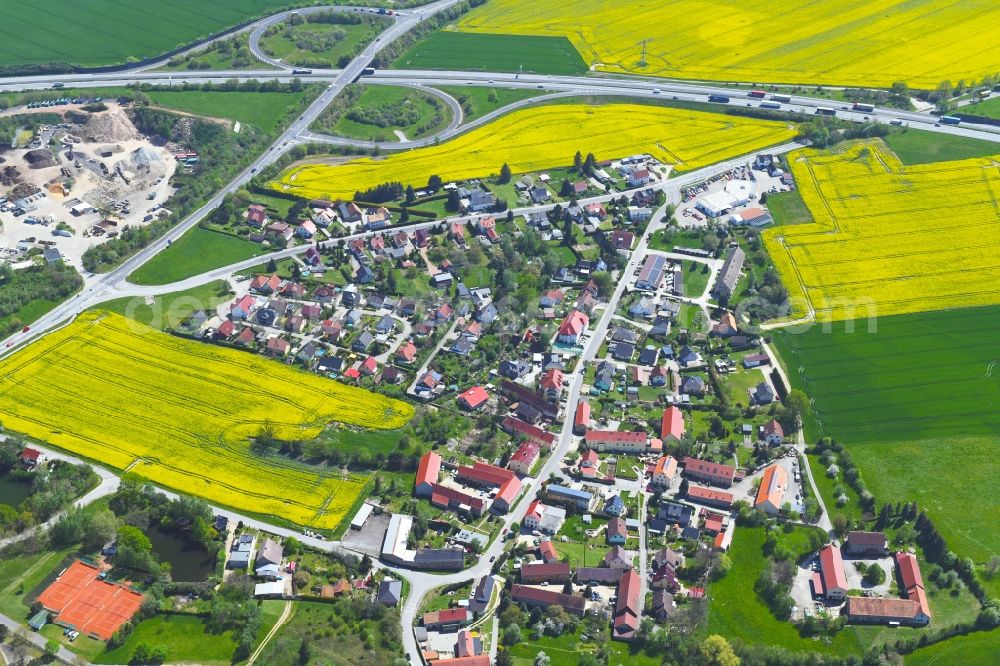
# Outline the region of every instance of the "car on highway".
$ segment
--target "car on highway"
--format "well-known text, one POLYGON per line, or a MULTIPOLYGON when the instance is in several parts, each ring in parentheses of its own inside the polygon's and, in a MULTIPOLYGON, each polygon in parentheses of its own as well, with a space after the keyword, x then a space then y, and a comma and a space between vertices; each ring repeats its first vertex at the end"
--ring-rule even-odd
POLYGON ((538 89, 544 89, 544 85, 543 84, 539 84, 535 87, 538 89))
POLYGON ((654 95, 658 95, 661 94, 661 90, 659 88, 655 88, 651 91, 654 95))
POLYGON ((30 331, 30 326, 24 326, 22 330, 22 333, 26 333, 30 331))

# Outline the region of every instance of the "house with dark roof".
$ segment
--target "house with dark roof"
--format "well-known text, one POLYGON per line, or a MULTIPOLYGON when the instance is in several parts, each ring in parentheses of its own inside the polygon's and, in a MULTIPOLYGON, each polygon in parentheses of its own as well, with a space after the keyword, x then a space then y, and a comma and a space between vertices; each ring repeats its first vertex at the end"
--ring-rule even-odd
POLYGON ((888 553, 888 541, 886 536, 883 532, 851 531, 847 533, 844 549, 852 555, 883 556, 888 553))
POLYGON ((614 517, 607 523, 606 537, 607 543, 614 545, 624 545, 627 539, 627 531, 624 520, 620 517, 614 517))
POLYGON ((390 607, 394 607, 398 605, 401 599, 402 593, 402 585, 401 581, 390 579, 384 579, 379 585, 377 596, 377 602, 382 605, 390 607))

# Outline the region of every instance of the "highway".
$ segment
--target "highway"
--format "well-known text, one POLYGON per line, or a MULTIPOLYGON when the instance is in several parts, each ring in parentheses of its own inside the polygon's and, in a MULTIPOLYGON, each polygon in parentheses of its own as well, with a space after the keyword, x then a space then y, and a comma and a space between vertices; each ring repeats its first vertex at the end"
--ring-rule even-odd
POLYGON ((336 74, 322 94, 313 101, 304 113, 287 128, 265 152, 221 189, 199 209, 180 222, 161 237, 108 273, 86 279, 84 287, 80 293, 52 310, 34 323, 28 332, 15 334, 4 341, 4 353, 21 347, 84 311, 94 296, 114 287, 201 221, 213 210, 220 205, 226 195, 244 186, 255 173, 278 160, 336 96, 359 75, 376 54, 390 42, 411 29, 422 19, 454 4, 459 0, 442 0, 422 8, 421 13, 402 16, 382 34, 383 38, 370 44, 345 68, 336 74), (11 341, 15 345, 7 347, 11 341))

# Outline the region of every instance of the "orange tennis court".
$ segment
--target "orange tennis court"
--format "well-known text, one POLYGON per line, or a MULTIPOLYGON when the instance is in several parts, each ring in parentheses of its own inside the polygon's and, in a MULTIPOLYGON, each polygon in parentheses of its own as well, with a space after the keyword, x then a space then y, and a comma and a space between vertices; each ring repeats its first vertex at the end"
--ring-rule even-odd
POLYGON ((94 636, 102 640, 107 640, 138 611, 144 596, 122 585, 98 579, 101 570, 78 560, 71 565, 48 587, 39 595, 38 600, 45 609, 56 614, 55 622, 64 626, 69 626, 82 633, 94 636))

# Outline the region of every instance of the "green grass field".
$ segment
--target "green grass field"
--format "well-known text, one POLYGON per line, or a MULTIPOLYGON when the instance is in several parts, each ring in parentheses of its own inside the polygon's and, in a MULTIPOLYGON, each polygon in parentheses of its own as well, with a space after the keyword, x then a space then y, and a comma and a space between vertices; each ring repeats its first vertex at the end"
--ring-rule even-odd
POLYGON ((682 262, 683 278, 683 293, 685 297, 696 298, 701 297, 707 289, 710 272, 703 270, 706 265, 698 262, 685 260, 682 262))
POLYGON ((804 390, 813 400, 813 418, 806 426, 808 440, 826 434, 846 443, 870 490, 880 502, 916 500, 926 508, 952 549, 981 563, 1000 550, 1000 535, 996 529, 984 529, 981 516, 993 525, 1000 514, 1000 502, 995 481, 998 470, 995 454, 1000 419, 994 406, 1000 402, 1000 372, 995 371, 997 345, 1000 340, 995 324, 1000 308, 992 307, 922 313, 882 318, 875 321, 876 331, 870 333, 866 321, 840 322, 825 332, 819 325, 804 333, 778 332, 774 338, 792 384, 804 390), (853 324, 856 332, 845 332, 845 326, 853 324), (974 516, 967 511, 970 506, 977 507, 974 516))
POLYGON ((1000 97, 994 97, 983 102, 959 108, 959 112, 995 119, 1000 119, 1000 97))
POLYGON ((438 132, 448 124, 451 114, 444 102, 421 92, 401 87, 372 85, 364 87, 358 99, 350 109, 375 114, 382 110, 406 106, 411 112, 413 121, 402 124, 390 124, 385 127, 348 118, 350 111, 332 116, 321 115, 313 125, 314 130, 348 138, 377 141, 399 141, 395 131, 401 131, 410 141, 438 132))
POLYGON ((198 0, 176 0, 170 3, 138 2, 121 2, 114 0, 94 0, 84 3, 67 0, 43 0, 27 10, 15 3, 4 3, 0 8, 0 66, 53 63, 68 63, 90 66, 120 63, 127 59, 152 57, 256 16, 268 14, 289 4, 287 0, 217 0, 209 4, 198 0))
POLYGON ((548 37, 461 33, 448 31, 437 31, 407 49, 391 66, 401 68, 516 72, 520 71, 537 73, 563 75, 584 74, 589 68, 567 38, 561 37, 548 37))
POLYGON ((890 134, 883 139, 897 155, 903 163, 909 165, 958 160, 1000 154, 1000 143, 958 136, 947 135, 919 130, 908 129, 890 134))
POLYGON ((128 664, 139 643, 165 646, 169 663, 195 662, 209 666, 221 666, 230 664, 237 645, 230 631, 214 634, 208 632, 204 620, 196 615, 157 615, 138 624, 122 645, 97 656, 94 663, 105 664, 128 664))
POLYGON ((261 39, 261 48, 270 56, 290 65, 332 68, 342 66, 339 61, 343 58, 352 58, 381 32, 390 23, 386 18, 370 15, 365 15, 361 24, 336 24, 304 23, 292 26, 283 25, 278 31, 261 39), (344 34, 343 38, 338 40, 331 38, 335 34, 344 34), (314 45, 317 50, 302 47, 306 44, 314 45))
POLYGON ((906 656, 904 661, 907 666, 947 666, 953 664, 959 664, 969 666, 995 664, 1000 663, 1000 629, 987 632, 977 632, 961 636, 957 636, 925 648, 921 648, 906 656))
POLYGON ((112 311, 158 329, 175 327, 194 312, 201 310, 211 310, 220 303, 229 299, 231 295, 228 284, 220 279, 211 283, 180 292, 154 297, 152 304, 148 304, 144 298, 123 298, 100 304, 96 309, 112 311))
POLYGON ((266 131, 276 130, 282 121, 287 116, 289 108, 298 105, 303 97, 301 93, 279 92, 235 92, 215 91, 208 93, 200 91, 168 91, 151 91, 147 93, 153 104, 170 109, 197 115, 238 121, 244 125, 253 125, 266 131))
POLYGON ((214 268, 242 261, 263 254, 265 250, 258 244, 232 236, 195 227, 129 276, 129 280, 136 284, 145 285, 169 284, 210 270, 214 268))
POLYGON ((813 222, 814 218, 802 199, 801 194, 796 190, 767 195, 766 205, 773 219, 776 226, 809 223, 813 222))
POLYGON ((496 88, 468 86, 438 86, 439 89, 455 97, 463 107, 463 121, 468 122, 515 102, 546 93, 542 90, 532 90, 496 88))
MULTIPOLYGON (((796 651, 812 651, 842 655, 860 652, 860 645, 856 634, 850 628, 841 632, 829 643, 800 637, 795 627, 789 622, 778 621, 755 591, 753 585, 767 562, 763 552, 765 533, 761 528, 737 528, 729 554, 733 566, 724 579, 711 585, 708 591, 710 602, 707 633, 724 635, 730 640, 738 638, 748 643, 762 643, 779 646, 796 651)), ((782 534, 780 541, 795 552, 803 554, 809 550, 806 530, 798 529, 790 534, 782 534)))

